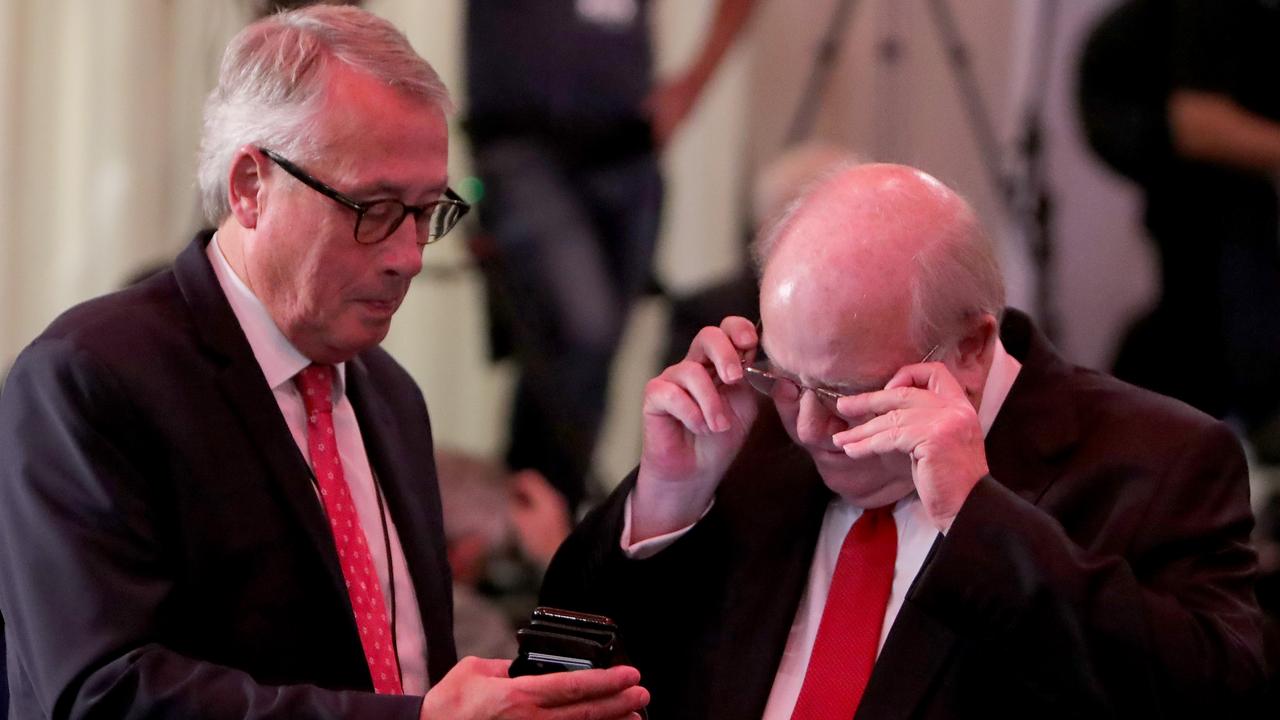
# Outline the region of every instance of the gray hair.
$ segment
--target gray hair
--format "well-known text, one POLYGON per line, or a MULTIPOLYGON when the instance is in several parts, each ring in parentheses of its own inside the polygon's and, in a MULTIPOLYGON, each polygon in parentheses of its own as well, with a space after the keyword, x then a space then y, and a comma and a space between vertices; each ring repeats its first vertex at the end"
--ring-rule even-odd
POLYGON ((913 310, 912 339, 921 350, 955 339, 955 335, 966 321, 984 314, 991 314, 999 323, 1005 309, 1005 285, 993 244, 968 204, 964 203, 962 212, 937 241, 930 243, 914 256, 915 272, 912 276, 911 294, 913 310))
MULTIPOLYGON (((911 339, 922 352, 952 338, 966 320, 987 313, 1001 320, 1005 306, 1005 288, 1003 276, 993 244, 968 202, 952 191, 958 201, 958 211, 936 240, 927 244, 913 259, 915 266, 911 285, 912 314, 911 339)), ((751 256, 759 277, 763 277, 765 268, 782 238, 791 228, 811 197, 830 181, 857 166, 857 161, 838 165, 805 186, 796 199, 761 232, 751 246, 751 256)))
POLYGON ((232 157, 244 145, 263 145, 301 163, 314 158, 317 151, 314 127, 325 87, 327 66, 337 61, 451 114, 453 107, 448 91, 433 68, 413 50, 405 36, 386 20, 354 7, 314 6, 270 16, 246 27, 230 41, 222 60, 218 83, 206 100, 197 174, 205 215, 215 225, 229 214, 227 178, 232 157))

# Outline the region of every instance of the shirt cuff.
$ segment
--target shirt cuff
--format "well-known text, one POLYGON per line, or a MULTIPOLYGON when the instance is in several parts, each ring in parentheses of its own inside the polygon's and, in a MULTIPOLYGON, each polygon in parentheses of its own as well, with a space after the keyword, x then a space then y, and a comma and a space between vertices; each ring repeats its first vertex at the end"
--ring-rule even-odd
POLYGON ((695 522, 682 528, 635 543, 631 543, 632 513, 632 496, 630 492, 624 502, 624 521, 620 541, 621 550, 628 559, 647 559, 670 546, 683 536, 705 517, 714 505, 714 497, 695 522))

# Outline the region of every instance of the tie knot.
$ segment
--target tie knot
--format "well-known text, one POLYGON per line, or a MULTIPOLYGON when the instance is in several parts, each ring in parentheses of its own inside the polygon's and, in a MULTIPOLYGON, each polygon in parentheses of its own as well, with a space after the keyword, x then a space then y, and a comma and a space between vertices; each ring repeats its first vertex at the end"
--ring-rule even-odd
POLYGON ((331 397, 334 378, 334 367, 330 365, 312 364, 297 374, 295 381, 301 394, 308 415, 332 412, 332 402, 331 397))
POLYGON ((857 542, 867 542, 882 536, 896 536, 896 526, 893 516, 893 504, 884 506, 864 509, 862 515, 858 518, 847 537, 857 542))
POLYGON ((892 519, 894 504, 877 507, 864 509, 863 515, 868 518, 869 522, 879 522, 888 519, 892 519))

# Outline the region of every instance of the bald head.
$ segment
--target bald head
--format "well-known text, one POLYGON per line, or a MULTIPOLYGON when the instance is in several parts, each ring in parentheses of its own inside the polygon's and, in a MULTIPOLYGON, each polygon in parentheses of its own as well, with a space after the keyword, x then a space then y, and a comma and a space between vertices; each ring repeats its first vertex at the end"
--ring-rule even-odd
MULTIPOLYGON (((885 388, 902 368, 929 358, 943 366, 977 409, 997 344, 997 320, 1003 301, 1003 285, 988 243, 970 207, 959 196, 932 177, 911 168, 894 165, 861 165, 839 169, 810 188, 760 244, 757 255, 763 266, 761 286, 762 345, 773 371, 807 385, 851 396, 885 388)), ((806 393, 798 402, 775 403, 781 423, 795 442, 807 450, 827 486, 858 507, 876 507, 896 501, 914 488, 911 458, 904 453, 887 453, 853 459, 833 443, 833 435, 865 420, 834 415, 806 393)))
POLYGON ((971 207, 959 195, 928 174, 902 165, 866 164, 839 169, 811 187, 757 244, 757 258, 762 268, 761 304, 765 316, 786 308, 789 318, 810 318, 844 335, 884 338, 887 325, 909 320, 906 342, 921 350, 939 341, 968 314, 987 312, 998 317, 1004 302, 1003 282, 991 247, 971 207))

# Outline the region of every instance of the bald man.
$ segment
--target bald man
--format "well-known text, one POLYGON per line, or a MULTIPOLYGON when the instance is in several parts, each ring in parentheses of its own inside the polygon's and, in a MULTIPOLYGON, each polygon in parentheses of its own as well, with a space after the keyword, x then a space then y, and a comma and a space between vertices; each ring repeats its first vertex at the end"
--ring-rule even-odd
POLYGON ((684 359, 647 383, 644 406, 644 447, 639 467, 563 546, 547 575, 543 603, 613 616, 651 692, 655 718, 697 718, 1226 717, 1249 701, 1262 676, 1245 464, 1237 441, 1225 426, 1185 405, 1064 362, 1021 312, 1005 309, 1003 282, 989 242, 969 205, 937 180, 902 165, 863 165, 839 171, 812 188, 759 242, 761 322, 734 316, 699 333, 684 359))

